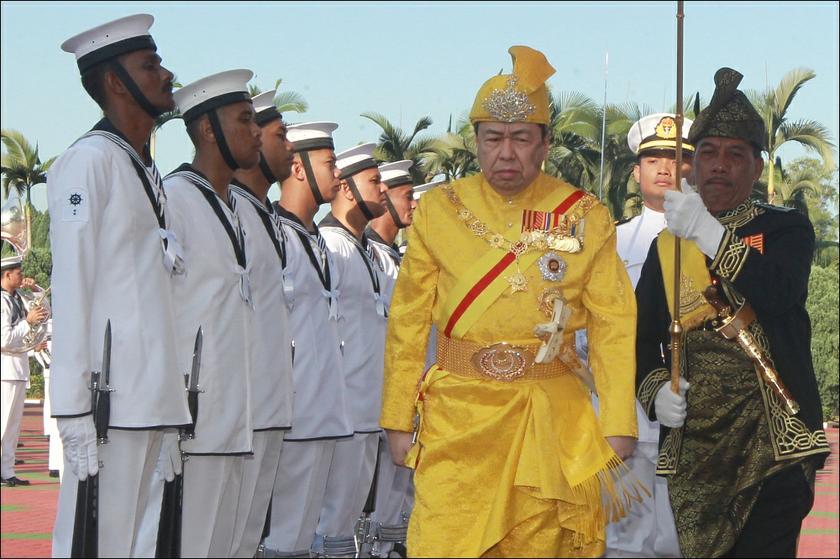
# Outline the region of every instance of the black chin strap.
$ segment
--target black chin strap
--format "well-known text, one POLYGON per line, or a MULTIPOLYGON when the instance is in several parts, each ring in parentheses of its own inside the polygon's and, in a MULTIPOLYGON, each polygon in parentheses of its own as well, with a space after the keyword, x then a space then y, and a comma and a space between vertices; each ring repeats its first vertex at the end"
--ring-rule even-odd
POLYGON ((144 111, 154 119, 166 112, 156 107, 146 98, 124 67, 118 61, 114 60, 110 62, 109 67, 123 83, 133 98, 144 111))
POLYGON ((226 141, 218 116, 216 109, 211 109, 207 114, 216 139, 216 142, 223 158, 230 169, 235 171, 239 166, 232 154, 226 141))
POLYGON ((392 219, 396 225, 399 229, 403 229, 408 226, 400 220, 399 215, 388 194, 386 192, 385 200, 387 209, 392 219))
POLYGON ((352 194, 364 216, 365 216, 369 222, 375 218, 372 213, 366 204, 354 182, 353 178, 354 177, 350 176, 345 179, 347 182, 352 194))
POLYGON ((271 186, 277 181, 277 179, 272 172, 266 160, 262 151, 260 151, 259 167, 263 175, 268 181, 271 186))
POLYGON ((312 195, 317 205, 323 205, 325 202, 321 194, 319 186, 316 181, 309 157, 308 151, 300 151, 299 154, 312 195))

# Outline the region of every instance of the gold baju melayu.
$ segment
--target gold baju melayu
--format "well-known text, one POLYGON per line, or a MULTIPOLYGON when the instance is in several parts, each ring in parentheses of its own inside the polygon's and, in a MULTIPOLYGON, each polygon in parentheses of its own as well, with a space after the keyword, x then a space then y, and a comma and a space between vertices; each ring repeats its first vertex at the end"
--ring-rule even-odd
MULTIPOLYGON (((634 379, 635 299, 626 272, 615 250, 615 231, 608 211, 594 197, 544 173, 515 197, 500 196, 480 173, 426 193, 421 199, 408 234, 408 248, 394 292, 388 329, 381 425, 387 429, 417 433, 405 464, 415 469, 416 500, 407 538, 410 556, 597 556, 603 552, 605 521, 626 506, 627 493, 614 485, 616 469, 623 466, 606 441, 605 436, 635 436, 634 379), (542 339, 535 336, 535 326, 552 321, 557 300, 572 311, 562 332, 562 348, 554 359, 538 364, 542 339), (600 421, 592 409, 585 369, 574 352, 574 330, 588 328, 591 369, 601 402, 600 421), (437 363, 424 373, 425 341, 434 322, 438 330, 437 363), (601 488, 611 492, 606 507, 602 506, 601 488)), ((514 75, 494 77, 496 89, 479 95, 476 105, 498 93, 516 98, 547 114, 547 98, 543 82, 553 71, 538 80, 543 90, 529 89, 525 65, 535 53, 548 65, 541 53, 513 46, 514 75)))

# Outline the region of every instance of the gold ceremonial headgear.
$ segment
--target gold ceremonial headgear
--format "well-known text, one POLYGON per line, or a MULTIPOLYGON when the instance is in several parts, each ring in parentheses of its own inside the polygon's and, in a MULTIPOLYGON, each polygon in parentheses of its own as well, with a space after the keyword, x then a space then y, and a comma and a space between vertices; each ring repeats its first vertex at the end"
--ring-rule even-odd
POLYGON ((548 124, 550 120, 549 97, 545 81, 556 72, 542 53, 527 46, 512 46, 509 50, 513 63, 513 70, 511 74, 494 76, 486 81, 479 90, 470 113, 470 121, 474 124, 478 122, 523 122, 541 124, 548 124))

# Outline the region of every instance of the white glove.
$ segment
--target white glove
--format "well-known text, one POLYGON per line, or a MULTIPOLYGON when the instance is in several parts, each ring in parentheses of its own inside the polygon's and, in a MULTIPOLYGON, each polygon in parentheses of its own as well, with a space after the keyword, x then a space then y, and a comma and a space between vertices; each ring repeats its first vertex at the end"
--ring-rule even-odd
POLYGON ((702 252, 711 258, 715 257, 726 229, 718 221, 706 208, 699 194, 694 192, 688 193, 670 190, 665 192, 664 208, 667 227, 675 236, 685 239, 695 241, 702 252))
POLYGON ((670 386, 670 382, 663 383, 656 395, 654 404, 657 420, 663 425, 673 428, 683 427, 686 416, 686 402, 685 395, 690 385, 683 377, 679 377, 679 394, 673 393, 670 386))
POLYGON ((178 434, 175 429, 165 431, 162 439, 160 451, 156 466, 156 471, 165 481, 170 482, 174 480, 176 475, 182 474, 182 462, 180 449, 178 439, 178 434))
POLYGON ((89 476, 97 475, 99 468, 96 430, 92 414, 79 417, 57 418, 57 425, 62 443, 73 474, 82 482, 89 476))

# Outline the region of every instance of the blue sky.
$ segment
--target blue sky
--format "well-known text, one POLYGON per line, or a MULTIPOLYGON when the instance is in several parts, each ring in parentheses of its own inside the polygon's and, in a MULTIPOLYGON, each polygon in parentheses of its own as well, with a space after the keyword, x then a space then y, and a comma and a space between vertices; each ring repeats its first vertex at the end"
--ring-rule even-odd
MULTIPOLYGON (((558 72, 548 81, 555 91, 578 90, 600 103, 604 95, 605 53, 609 52, 607 102, 634 102, 660 112, 675 103, 675 2, 501 2, 497 3, 377 2, 320 3, 222 2, 2 2, 2 127, 17 129, 39 145, 42 158, 57 155, 98 120, 100 112, 81 87, 74 57, 58 48, 62 41, 87 28, 133 13, 148 12, 157 18, 152 30, 165 64, 183 84, 222 70, 250 67, 255 73, 254 83, 266 90, 283 77, 282 87, 302 94, 311 107, 305 115, 287 114, 286 121, 329 120, 340 124, 335 136, 339 151, 363 141, 375 141, 380 129, 359 114, 373 110, 408 129, 425 114, 435 121, 429 132, 444 133, 451 114, 455 120, 469 109, 480 83, 501 70, 510 71, 509 45, 525 44, 543 51, 558 72)), ((745 75, 741 89, 758 89, 777 84, 785 73, 798 66, 813 69, 818 75, 799 92, 790 111, 791 119, 814 119, 828 126, 836 143, 838 127, 838 2, 686 2, 684 91, 710 99, 715 69, 730 65, 745 75)), ((157 160, 163 173, 192 158, 192 148, 181 121, 172 121, 160 131, 157 160)), ((783 148, 781 155, 786 160, 805 154, 800 148, 783 148)), ((35 203, 43 208, 43 187, 34 190, 35 203)))

